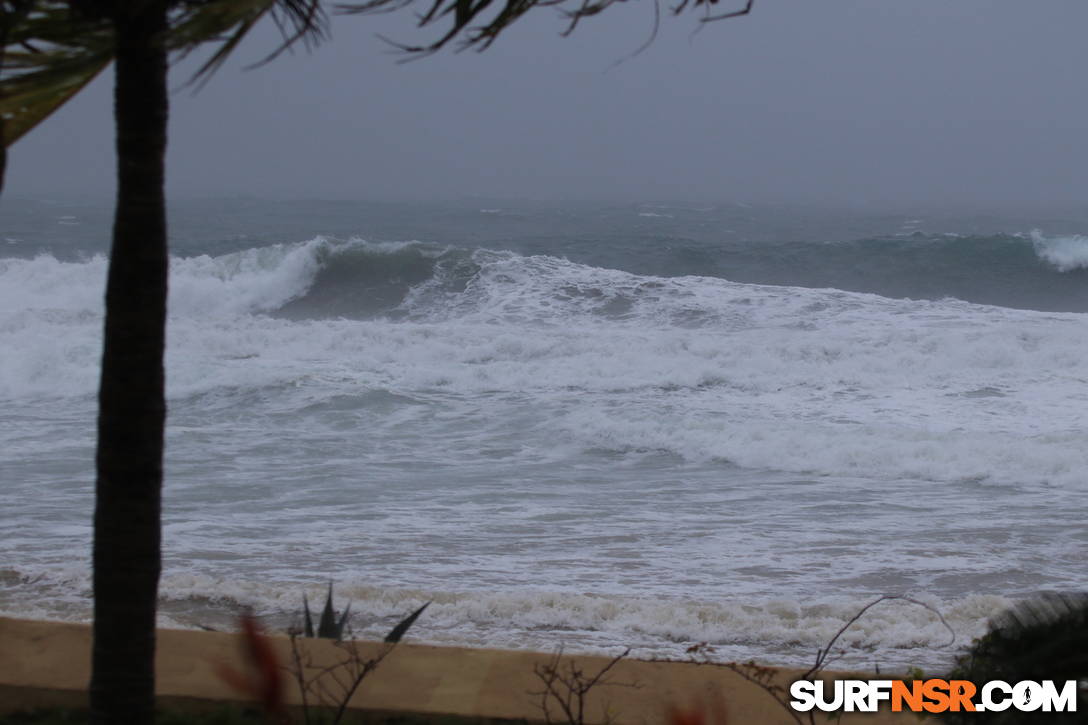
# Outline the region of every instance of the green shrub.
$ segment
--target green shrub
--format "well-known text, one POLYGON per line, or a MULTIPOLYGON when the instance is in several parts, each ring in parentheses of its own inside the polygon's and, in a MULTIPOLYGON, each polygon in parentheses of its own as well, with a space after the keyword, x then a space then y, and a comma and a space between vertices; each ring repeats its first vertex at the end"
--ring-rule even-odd
MULTIPOLYGON (((975 640, 965 654, 960 657, 948 678, 970 680, 980 688, 986 681, 999 680, 1014 683, 1023 680, 1085 681, 1088 677, 1088 594, 1048 594, 1023 602, 992 620, 987 634, 975 640)), ((946 721, 976 725, 1027 725, 1040 722, 1049 724, 1088 723, 1088 698, 1082 688, 1078 693, 1077 712, 1069 713, 1020 712, 1012 708, 1001 712, 948 713, 946 721)))

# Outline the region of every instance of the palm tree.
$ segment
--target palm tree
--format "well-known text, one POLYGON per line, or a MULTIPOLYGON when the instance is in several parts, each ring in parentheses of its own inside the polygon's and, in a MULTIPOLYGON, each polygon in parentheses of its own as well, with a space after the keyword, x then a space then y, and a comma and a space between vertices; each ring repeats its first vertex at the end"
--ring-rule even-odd
POLYGON ((93 558, 94 618, 90 704, 94 723, 151 723, 154 704, 155 613, 161 562, 161 498, 164 420, 164 356, 168 259, 164 189, 164 161, 168 113, 167 76, 169 51, 187 49, 230 28, 234 32, 204 68, 214 68, 261 15, 274 9, 290 14, 300 34, 320 32, 318 0, 283 0, 279 2, 181 3, 170 0, 93 0, 35 3, 25 0, 4 5, 3 33, 7 66, 16 72, 2 83, 6 147, 81 88, 114 59, 118 170, 117 199, 105 303, 105 328, 99 399, 93 558))
POLYGON ((118 165, 118 192, 106 293, 104 346, 99 396, 96 495, 93 556, 94 619, 91 703, 94 722, 120 722, 120 716, 150 723, 154 704, 155 613, 160 567, 162 455, 165 414, 163 365, 168 261, 164 188, 164 161, 168 112, 167 85, 167 52, 163 39, 167 26, 167 0, 117 3, 111 17, 115 38, 115 106, 118 165))
MULTIPOLYGON (((165 413, 164 366, 168 257, 164 187, 164 165, 168 112, 167 74, 169 54, 185 55, 206 41, 219 41, 220 47, 198 71, 196 80, 213 73, 259 20, 271 15, 283 33, 283 43, 266 61, 299 41, 308 44, 322 38, 326 18, 319 0, 0 0, 0 183, 2 187, 6 149, 115 61, 115 112, 118 165, 117 200, 106 292, 104 341, 99 398, 93 561, 94 610, 91 700, 92 722, 142 725, 152 721, 154 702, 155 611, 160 570, 162 461, 165 413)), ((585 17, 597 14, 620 0, 508 0, 480 25, 472 26, 493 0, 427 0, 429 4, 418 25, 448 24, 440 38, 424 45, 398 45, 405 53, 432 54, 458 37, 462 48, 487 49, 505 28, 534 7, 556 7, 567 17, 566 35, 585 17)), ((407 8, 415 0, 369 0, 339 7, 347 13, 366 14, 407 8)), ((738 11, 715 16, 710 8, 719 0, 682 0, 671 10, 676 14, 691 6, 705 9, 704 21, 747 14, 754 0, 738 11)))

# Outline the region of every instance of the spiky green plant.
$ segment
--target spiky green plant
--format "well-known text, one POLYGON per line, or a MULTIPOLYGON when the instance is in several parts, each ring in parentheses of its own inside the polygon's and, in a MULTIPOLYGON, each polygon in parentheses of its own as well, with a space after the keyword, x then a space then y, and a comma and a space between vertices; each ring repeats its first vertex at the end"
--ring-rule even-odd
POLYGON ((315 633, 313 621, 307 598, 303 594, 304 610, 304 636, 310 638, 326 638, 338 640, 342 640, 344 630, 350 616, 350 601, 338 620, 333 605, 333 585, 330 581, 325 604, 315 633))
POLYGON ((398 643, 407 631, 427 608, 431 602, 428 601, 396 625, 386 636, 383 641, 392 644, 398 643))
MULTIPOLYGON (((326 600, 316 628, 314 627, 313 618, 307 597, 303 593, 303 636, 310 638, 325 638, 337 640, 342 640, 350 616, 351 602, 338 617, 333 602, 333 585, 330 581, 327 592, 326 600)), ((397 643, 431 603, 427 602, 397 623, 384 639, 384 643, 397 643)))

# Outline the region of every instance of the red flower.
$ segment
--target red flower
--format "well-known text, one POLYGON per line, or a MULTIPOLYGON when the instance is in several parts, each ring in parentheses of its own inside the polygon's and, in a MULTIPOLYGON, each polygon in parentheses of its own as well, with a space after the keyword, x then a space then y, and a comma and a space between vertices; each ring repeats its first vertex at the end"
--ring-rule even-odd
POLYGON ((712 703, 709 712, 701 706, 690 708, 679 708, 675 706, 670 707, 665 721, 670 725, 727 725, 726 706, 719 694, 712 703))
POLYGON ((263 635, 258 620, 249 612, 241 615, 240 620, 244 658, 248 671, 245 675, 222 663, 216 666, 217 675, 230 686, 242 693, 258 701, 268 721, 277 724, 289 722, 284 697, 283 678, 279 660, 268 638, 263 635))

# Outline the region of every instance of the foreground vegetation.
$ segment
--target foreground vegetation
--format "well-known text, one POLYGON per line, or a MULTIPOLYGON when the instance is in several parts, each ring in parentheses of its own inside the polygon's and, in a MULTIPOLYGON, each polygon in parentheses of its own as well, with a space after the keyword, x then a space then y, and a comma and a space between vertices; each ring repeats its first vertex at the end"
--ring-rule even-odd
MULTIPOLYGON (((257 709, 223 706, 210 710, 196 711, 174 710, 157 710, 154 721, 155 725, 267 725, 267 720, 257 709)), ((513 725, 526 722, 521 720, 502 720, 460 717, 448 715, 423 715, 376 713, 358 713, 344 722, 365 725, 513 725)), ((91 722, 89 711, 80 709, 45 709, 0 716, 0 725, 86 725, 91 722)))
MULTIPOLYGON (((156 725, 189 725, 199 723, 203 725, 254 725, 265 722, 260 713, 254 710, 231 707, 224 707, 204 712, 158 711, 155 720, 156 725)), ((0 725, 83 725, 90 722, 90 715, 87 710, 75 709, 43 709, 0 716, 0 725)))

